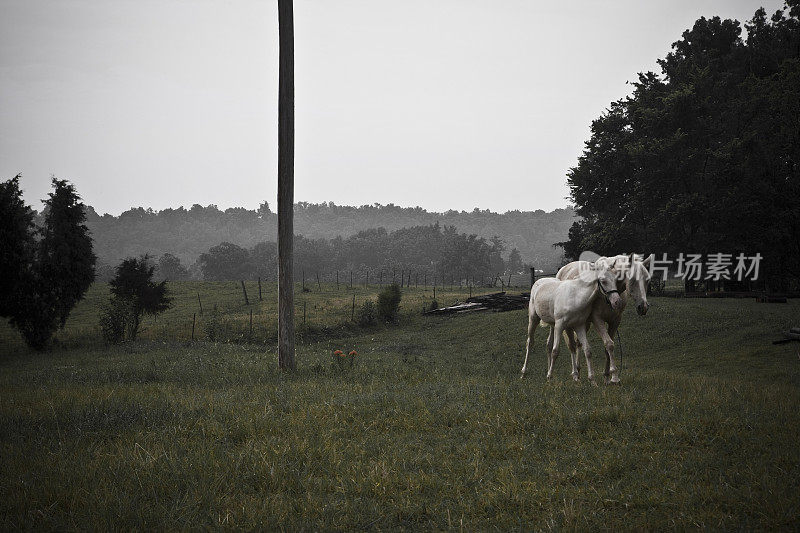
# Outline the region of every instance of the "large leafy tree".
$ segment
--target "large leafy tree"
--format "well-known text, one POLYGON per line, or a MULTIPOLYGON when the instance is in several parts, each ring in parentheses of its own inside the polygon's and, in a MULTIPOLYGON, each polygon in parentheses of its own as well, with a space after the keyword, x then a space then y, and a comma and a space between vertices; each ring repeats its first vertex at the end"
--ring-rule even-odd
POLYGON ((182 264, 179 258, 174 255, 169 253, 164 253, 159 259, 157 269, 159 278, 165 280, 185 280, 189 278, 188 270, 182 264))
POLYGON ((206 253, 201 254, 199 258, 199 264, 205 280, 233 280, 249 278, 250 270, 250 256, 248 250, 237 245, 228 242, 225 242, 213 247, 206 253))
POLYGON ((788 277, 800 271, 800 133, 796 125, 800 122, 800 1, 788 0, 787 7, 768 18, 761 8, 746 26, 748 37, 743 41, 738 21, 701 18, 675 43, 667 57, 659 61, 661 74, 641 73, 630 96, 614 103, 592 125, 591 136, 577 166, 567 173, 572 198, 582 219, 574 224, 564 248, 567 255, 574 258, 586 248, 605 254, 634 250, 710 253, 760 252, 764 257, 763 268, 772 286, 784 286, 788 277))

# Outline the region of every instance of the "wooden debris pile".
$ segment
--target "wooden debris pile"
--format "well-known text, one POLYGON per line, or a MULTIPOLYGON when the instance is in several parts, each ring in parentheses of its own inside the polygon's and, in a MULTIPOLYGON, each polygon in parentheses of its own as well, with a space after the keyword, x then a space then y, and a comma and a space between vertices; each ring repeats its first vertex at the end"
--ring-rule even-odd
POLYGON ((788 303, 787 296, 783 295, 767 294, 760 294, 756 297, 756 301, 760 303, 788 303))
POLYGON ((526 309, 529 301, 529 294, 524 293, 516 294, 508 294, 505 292, 500 292, 484 295, 476 296, 469 298, 463 303, 457 303, 451 306, 425 311, 425 315, 464 313, 479 311, 491 310, 497 312, 501 312, 522 309, 526 309))
POLYGON ((784 339, 773 341, 773 344, 782 344, 794 341, 800 342, 800 327, 792 327, 789 331, 784 333, 784 339))

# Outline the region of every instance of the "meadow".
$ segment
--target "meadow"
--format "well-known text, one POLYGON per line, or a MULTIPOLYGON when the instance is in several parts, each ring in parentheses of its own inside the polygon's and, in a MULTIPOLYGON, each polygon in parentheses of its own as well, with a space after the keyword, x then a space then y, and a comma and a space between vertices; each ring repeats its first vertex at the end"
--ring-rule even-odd
MULTIPOLYGON (((350 320, 354 294, 357 308, 379 288, 308 284, 311 292, 296 291, 298 329, 297 372, 283 374, 276 369, 276 286, 265 285, 261 302, 254 282, 247 285, 251 305, 244 304, 239 283, 186 282, 173 284, 174 308, 157 318, 146 318, 140 340, 111 347, 101 342, 96 317, 108 295, 107 286, 97 283, 74 311, 51 352, 31 354, 7 325, 0 327, 0 522, 1 529, 198 529, 202 528, 333 529, 688 529, 797 529, 800 525, 800 355, 797 344, 771 345, 781 332, 800 324, 800 301, 763 305, 752 300, 650 298, 651 310, 643 319, 629 309, 622 327, 622 384, 616 387, 571 381, 568 350, 562 349, 553 381, 545 380, 544 329, 536 335, 533 370, 520 381, 527 312, 479 313, 445 317, 421 316, 433 297, 431 288, 405 288, 399 325, 360 326, 350 320), (358 351, 352 366, 333 360, 335 349, 358 351), (195 314, 195 341, 190 339, 195 314)), ((468 288, 437 289, 437 302, 444 306, 467 296, 468 288)), ((592 332, 595 371, 602 374, 601 346, 592 332)))

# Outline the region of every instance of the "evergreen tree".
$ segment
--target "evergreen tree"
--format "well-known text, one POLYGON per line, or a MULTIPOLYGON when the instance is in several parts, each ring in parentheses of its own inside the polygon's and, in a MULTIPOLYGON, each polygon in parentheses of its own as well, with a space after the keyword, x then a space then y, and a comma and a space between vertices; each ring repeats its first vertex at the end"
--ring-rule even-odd
POLYGON ((92 246, 92 240, 88 229, 85 224, 85 207, 76 192, 74 186, 66 181, 52 178, 54 191, 45 202, 45 220, 39 244, 37 261, 38 273, 45 287, 49 289, 60 327, 63 327, 72 308, 82 299, 95 277, 94 267, 96 259, 92 246))
POLYGON ((517 248, 513 248, 510 252, 506 267, 507 271, 513 274, 517 274, 521 272, 524 268, 520 253, 517 248))
POLYGON ((83 296, 93 280, 95 257, 89 232, 85 224, 85 208, 72 185, 65 181, 53 178, 54 191, 45 203, 44 226, 38 230, 40 239, 37 243, 34 238, 33 213, 22 201, 17 177, 0 186, 0 201, 2 209, 0 234, 3 238, 2 282, 7 290, 0 299, 0 313, 10 319, 10 323, 20 331, 29 347, 39 350, 45 348, 58 326, 63 327, 71 310, 83 296))
POLYGON ((10 180, 0 183, 0 317, 11 317, 14 310, 19 304, 19 299, 23 296, 19 293, 25 277, 30 271, 35 249, 33 217, 34 213, 31 208, 24 203, 19 185, 20 174, 10 180))

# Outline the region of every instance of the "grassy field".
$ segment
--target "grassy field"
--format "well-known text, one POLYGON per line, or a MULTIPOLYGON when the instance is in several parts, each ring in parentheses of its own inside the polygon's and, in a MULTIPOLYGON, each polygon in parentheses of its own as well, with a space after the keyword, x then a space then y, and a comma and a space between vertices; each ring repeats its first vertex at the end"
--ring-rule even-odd
MULTIPOLYGON (((554 380, 545 381, 544 330, 538 331, 532 375, 520 381, 526 322, 525 311, 429 318, 418 313, 433 295, 421 289, 405 291, 400 325, 361 327, 349 322, 353 293, 358 306, 377 289, 297 291, 299 322, 306 302, 306 326, 300 329, 297 372, 285 375, 275 370, 275 285, 266 288, 263 302, 243 305, 240 287, 233 283, 186 283, 175 286, 176 307, 156 320, 148 318, 140 341, 111 348, 100 343, 96 315, 108 292, 96 285, 59 335, 59 347, 47 354, 28 353, 10 329, 0 328, 0 528, 111 529, 265 528, 308 529, 558 529, 623 528, 797 529, 800 525, 800 362, 797 345, 772 346, 780 332, 800 323, 800 302, 761 305, 751 300, 651 299, 651 312, 643 319, 630 312, 622 326, 623 356, 622 385, 616 388, 571 382, 568 351, 562 350, 554 380), (354 367, 335 365, 330 354, 336 349, 359 351, 354 367), (192 314, 198 312, 197 291, 205 308, 190 342, 192 314), (207 341, 215 303, 217 338, 233 342, 207 341), (249 331, 250 309, 254 315, 254 332, 249 331)), ((436 290, 439 304, 451 303, 460 295, 436 290)), ((258 300, 253 283, 247 286, 251 300, 258 300)), ((602 373, 602 359, 595 357, 595 369, 602 373)))

